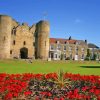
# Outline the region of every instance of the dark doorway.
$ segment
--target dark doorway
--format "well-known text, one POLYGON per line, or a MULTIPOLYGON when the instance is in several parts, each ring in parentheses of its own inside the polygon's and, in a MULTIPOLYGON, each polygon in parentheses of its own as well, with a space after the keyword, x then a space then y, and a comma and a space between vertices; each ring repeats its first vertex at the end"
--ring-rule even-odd
POLYGON ((27 59, 28 57, 28 49, 24 47, 25 48, 21 48, 20 51, 20 55, 21 59, 27 59))
POLYGON ((54 57, 54 54, 52 52, 51 54, 51 59, 55 58, 54 57))

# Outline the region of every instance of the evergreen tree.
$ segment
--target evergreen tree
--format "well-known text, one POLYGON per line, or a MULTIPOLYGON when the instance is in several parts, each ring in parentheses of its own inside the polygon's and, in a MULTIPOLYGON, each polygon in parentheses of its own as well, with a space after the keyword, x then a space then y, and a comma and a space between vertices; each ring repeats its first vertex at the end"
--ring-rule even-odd
POLYGON ((87 55, 85 60, 90 60, 90 58, 91 54, 89 49, 87 49, 87 55))

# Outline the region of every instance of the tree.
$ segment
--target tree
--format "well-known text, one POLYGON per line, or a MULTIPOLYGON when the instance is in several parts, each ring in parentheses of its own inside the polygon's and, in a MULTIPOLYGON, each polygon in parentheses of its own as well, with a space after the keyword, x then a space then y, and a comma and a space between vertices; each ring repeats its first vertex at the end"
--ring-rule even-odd
POLYGON ((90 60, 90 58, 91 54, 89 49, 87 49, 87 54, 85 60, 90 60))
POLYGON ((96 60, 97 56, 96 52, 93 56, 93 60, 96 60))

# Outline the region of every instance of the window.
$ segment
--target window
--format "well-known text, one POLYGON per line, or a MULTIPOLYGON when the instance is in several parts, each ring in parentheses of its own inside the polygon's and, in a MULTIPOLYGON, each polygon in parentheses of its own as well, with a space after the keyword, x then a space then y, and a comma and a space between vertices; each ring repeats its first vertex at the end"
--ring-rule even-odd
POLYGON ((59 57, 60 58, 61 58, 60 54, 59 57))
POLYGON ((64 50, 66 50, 66 46, 64 46, 64 50))
POLYGON ((64 52, 64 59, 66 59, 66 54, 64 52))
POLYGON ((57 48, 59 51, 61 49, 61 45, 58 45, 57 48))
POLYGON ((54 50, 54 45, 51 45, 50 48, 52 50, 54 50))
POLYGON ((16 31, 15 26, 12 30, 12 35, 16 35, 16 31))
POLYGON ((55 58, 57 58, 57 54, 55 54, 55 58))
POLYGON ((78 51, 78 47, 76 47, 76 51, 78 51))
POLYGON ((16 30, 14 30, 14 35, 16 35, 16 30))
POLYGON ((82 59, 84 59, 84 54, 82 54, 82 59))
POLYGON ((82 52, 84 52, 84 48, 81 48, 82 52))
POLYGON ((12 50, 10 50, 10 54, 12 54, 12 50))
POLYGON ((78 47, 75 48, 76 55, 78 55, 78 47))
POLYGON ((35 46, 35 42, 33 42, 33 46, 35 46))
POLYGON ((15 45, 15 40, 13 40, 13 45, 15 45))
POLYGON ((26 45, 26 41, 25 42, 24 40, 23 45, 26 45))
POLYGON ((72 51, 72 47, 69 47, 69 51, 72 51))

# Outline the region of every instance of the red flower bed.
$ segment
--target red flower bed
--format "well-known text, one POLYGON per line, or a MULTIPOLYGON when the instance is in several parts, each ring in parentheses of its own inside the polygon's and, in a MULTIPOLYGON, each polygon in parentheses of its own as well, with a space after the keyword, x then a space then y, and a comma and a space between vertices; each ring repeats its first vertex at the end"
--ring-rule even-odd
POLYGON ((73 99, 82 100, 100 100, 100 76, 96 76, 92 75, 88 76, 84 75, 82 76, 79 74, 75 74, 67 73, 59 75, 55 73, 43 74, 30 74, 32 73, 24 74, 9 74, 1 73, 0 76, 0 99, 3 100, 10 100, 14 99, 27 98, 26 100, 42 100, 43 98, 47 100, 69 100, 73 99))

